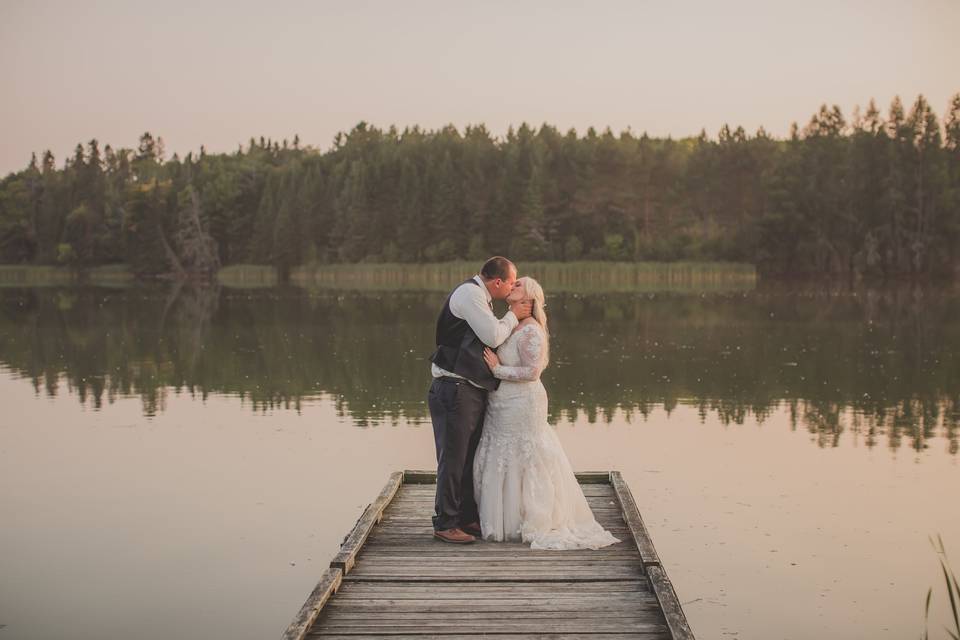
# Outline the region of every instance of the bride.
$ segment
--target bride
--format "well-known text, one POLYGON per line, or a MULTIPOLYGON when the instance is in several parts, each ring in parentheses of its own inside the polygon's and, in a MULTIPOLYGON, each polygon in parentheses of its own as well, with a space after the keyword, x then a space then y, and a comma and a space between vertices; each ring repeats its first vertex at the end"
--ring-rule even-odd
POLYGON ((553 428, 547 422, 548 395, 538 376, 548 363, 548 336, 543 289, 533 278, 522 277, 507 298, 508 303, 523 300, 533 300, 532 317, 523 320, 496 353, 486 348, 484 358, 495 376, 502 381, 498 389, 489 394, 482 434, 475 456, 473 472, 482 536, 485 540, 530 542, 532 549, 597 549, 620 541, 596 521, 553 428))

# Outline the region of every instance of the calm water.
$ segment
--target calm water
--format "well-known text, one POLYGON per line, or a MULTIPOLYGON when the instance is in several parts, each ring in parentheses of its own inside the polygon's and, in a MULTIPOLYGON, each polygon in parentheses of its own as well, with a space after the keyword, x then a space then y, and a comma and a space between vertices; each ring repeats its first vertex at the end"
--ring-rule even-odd
MULTIPOLYGON (((394 469, 434 467, 433 444, 424 401, 435 318, 443 293, 163 288, 89 288, 0 289, 0 637, 5 638, 258 638, 279 636, 364 507, 394 469)), ((921 633, 926 589, 934 585, 933 617, 946 621, 946 596, 928 535, 938 533, 959 558, 960 295, 916 288, 848 293, 822 290, 551 295, 546 281, 553 337, 551 366, 544 374, 553 420, 575 469, 621 469, 632 488, 698 638, 906 638, 921 633)))

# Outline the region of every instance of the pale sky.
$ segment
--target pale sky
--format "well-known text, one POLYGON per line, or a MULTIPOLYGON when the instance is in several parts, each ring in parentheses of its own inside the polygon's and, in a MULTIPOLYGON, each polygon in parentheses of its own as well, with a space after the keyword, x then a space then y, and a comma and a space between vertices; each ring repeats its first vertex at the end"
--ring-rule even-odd
POLYGON ((32 151, 53 150, 59 167, 78 142, 134 148, 144 130, 163 137, 169 155, 206 147, 210 152, 233 151, 252 137, 291 138, 297 132, 304 144, 328 149, 334 135, 364 120, 381 127, 419 124, 427 128, 484 123, 497 135, 524 121, 583 131, 589 126, 680 137, 706 130, 713 136, 724 122, 783 136, 794 119, 804 124, 823 102, 840 104, 845 114, 874 97, 884 110, 896 93, 908 104, 923 92, 941 118, 951 95, 960 91, 960 0, 790 1, 617 2, 423 1, 184 2, 0 0, 0 53, 3 94, 0 106, 0 175, 25 167, 32 151))

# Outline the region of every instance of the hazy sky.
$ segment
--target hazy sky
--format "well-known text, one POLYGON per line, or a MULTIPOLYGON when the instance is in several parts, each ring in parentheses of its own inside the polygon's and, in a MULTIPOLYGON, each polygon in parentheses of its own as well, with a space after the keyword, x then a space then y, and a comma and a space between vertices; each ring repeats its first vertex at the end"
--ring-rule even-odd
POLYGON ((681 137, 705 129, 713 136, 724 122, 784 135, 794 119, 804 123, 822 102, 839 104, 845 113, 874 97, 884 109, 896 93, 909 102, 923 92, 941 117, 952 94, 960 91, 960 0, 862 1, 547 2, 413 2, 280 2, 135 2, 0 0, 0 53, 3 93, 0 103, 0 175, 27 165, 31 151, 53 150, 59 166, 77 143, 96 138, 104 145, 135 147, 144 130, 164 138, 168 154, 192 150, 231 151, 254 135, 281 139, 299 133, 303 143, 326 149, 335 134, 365 120, 379 126, 418 124, 430 128, 483 122, 498 136, 511 124, 545 122, 583 132, 590 125, 681 137))

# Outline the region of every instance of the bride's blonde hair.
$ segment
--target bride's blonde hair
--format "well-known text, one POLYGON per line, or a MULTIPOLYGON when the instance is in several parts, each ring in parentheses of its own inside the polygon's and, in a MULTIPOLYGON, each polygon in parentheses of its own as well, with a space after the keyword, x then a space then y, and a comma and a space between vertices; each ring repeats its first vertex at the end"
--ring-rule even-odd
POLYGON ((525 276, 517 279, 522 285, 526 296, 533 300, 532 310, 531 312, 532 316, 541 326, 545 335, 545 340, 543 354, 544 361, 542 367, 546 367, 549 361, 549 331, 548 331, 545 297, 542 287, 536 280, 528 276, 525 276))

